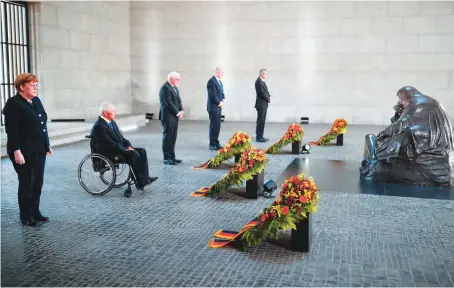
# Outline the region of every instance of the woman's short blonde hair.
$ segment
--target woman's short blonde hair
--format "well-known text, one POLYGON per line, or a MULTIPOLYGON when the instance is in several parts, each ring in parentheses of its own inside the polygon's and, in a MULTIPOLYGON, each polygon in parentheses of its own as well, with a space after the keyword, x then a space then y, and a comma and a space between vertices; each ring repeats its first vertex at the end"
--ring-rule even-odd
POLYGON ((14 82, 15 87, 18 92, 22 91, 21 90, 21 86, 27 83, 34 82, 38 82, 38 80, 37 76, 31 73, 22 73, 17 76, 14 82))

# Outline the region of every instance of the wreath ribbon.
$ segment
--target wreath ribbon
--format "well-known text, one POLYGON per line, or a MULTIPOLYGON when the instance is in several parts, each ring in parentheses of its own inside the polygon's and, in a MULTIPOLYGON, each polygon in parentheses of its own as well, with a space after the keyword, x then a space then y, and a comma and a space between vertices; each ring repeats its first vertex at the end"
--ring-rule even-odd
POLYGON ((206 197, 209 193, 212 187, 213 186, 208 186, 210 187, 202 187, 199 189, 191 193, 191 196, 196 197, 206 197))
POLYGON ((259 221, 255 220, 253 220, 246 224, 239 232, 235 231, 226 230, 220 229, 213 234, 214 238, 210 239, 208 243, 208 247, 213 248, 219 248, 224 247, 233 241, 247 231, 251 229, 260 223, 259 221))
POLYGON ((206 169, 210 163, 211 161, 212 160, 207 160, 209 161, 201 162, 201 165, 197 166, 192 166, 191 169, 194 170, 199 170, 206 169))

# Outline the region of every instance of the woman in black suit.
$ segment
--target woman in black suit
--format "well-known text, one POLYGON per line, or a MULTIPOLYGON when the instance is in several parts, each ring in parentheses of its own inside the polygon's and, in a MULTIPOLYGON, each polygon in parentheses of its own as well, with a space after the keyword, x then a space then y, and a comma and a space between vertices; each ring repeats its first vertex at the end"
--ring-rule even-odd
POLYGON ((41 222, 46 222, 50 219, 42 215, 39 208, 40 199, 43 183, 46 155, 52 155, 47 129, 47 115, 43 106, 40 100, 37 96, 38 88, 37 89, 38 80, 36 76, 30 73, 25 73, 17 76, 14 82, 17 94, 7 100, 3 110, 5 118, 5 128, 7 136, 7 152, 17 174, 19 182, 18 191, 18 198, 20 213, 20 219, 23 225, 30 226, 34 226, 41 222))

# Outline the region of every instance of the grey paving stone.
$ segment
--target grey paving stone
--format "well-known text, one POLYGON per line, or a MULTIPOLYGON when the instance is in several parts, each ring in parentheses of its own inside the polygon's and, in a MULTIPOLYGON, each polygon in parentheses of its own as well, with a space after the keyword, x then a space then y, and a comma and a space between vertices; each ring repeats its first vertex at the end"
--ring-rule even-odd
MULTIPOLYGON (((220 228, 234 230, 239 229, 262 209, 272 203, 273 199, 244 200, 227 192, 217 199, 194 198, 189 196, 191 191, 210 184, 226 173, 225 169, 193 171, 189 167, 210 158, 215 152, 208 150, 208 122, 183 121, 180 126, 176 150, 178 156, 185 163, 172 167, 162 165, 161 140, 161 129, 158 121, 152 121, 147 127, 125 134, 133 144, 147 149, 151 174, 161 178, 142 194, 134 190, 130 199, 123 198, 123 189, 114 189, 103 197, 90 196, 80 186, 77 179, 77 165, 89 151, 88 141, 55 148, 55 155, 48 158, 42 201, 42 211, 51 218, 50 222, 32 229, 20 226, 17 204, 17 177, 9 160, 1 160, 2 195, 1 200, 1 286, 183 286, 244 287, 249 286, 284 287, 369 286, 453 286, 454 272, 454 209, 452 201, 351 194, 338 191, 321 191, 320 208, 314 216, 314 230, 310 254, 303 254, 289 251, 268 242, 244 252, 231 249, 211 249, 206 246, 213 233, 220 228)), ((365 133, 377 133, 382 128, 377 126, 350 126, 342 147, 313 147, 308 159, 361 160, 365 133)), ((270 163, 266 169, 265 179, 276 179, 295 157, 288 154, 270 155, 270 163)), ((221 140, 226 141, 239 127, 254 136, 255 124, 224 122, 221 129, 221 140)), ((311 125, 305 125, 305 142, 315 140, 328 131, 330 125, 311 125)), ((289 123, 271 123, 266 126, 266 136, 276 142, 283 134, 289 123)), ((266 148, 270 143, 254 143, 257 147, 266 148)))

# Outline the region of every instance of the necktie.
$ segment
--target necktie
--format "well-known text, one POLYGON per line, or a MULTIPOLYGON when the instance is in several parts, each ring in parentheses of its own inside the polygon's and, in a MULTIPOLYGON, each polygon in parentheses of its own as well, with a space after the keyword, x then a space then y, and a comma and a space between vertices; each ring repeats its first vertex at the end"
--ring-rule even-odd
POLYGON ((109 122, 109 124, 110 128, 114 131, 113 125, 112 122, 109 122))
POLYGON ((221 87, 222 93, 223 91, 223 85, 220 79, 219 82, 219 83, 221 87))

